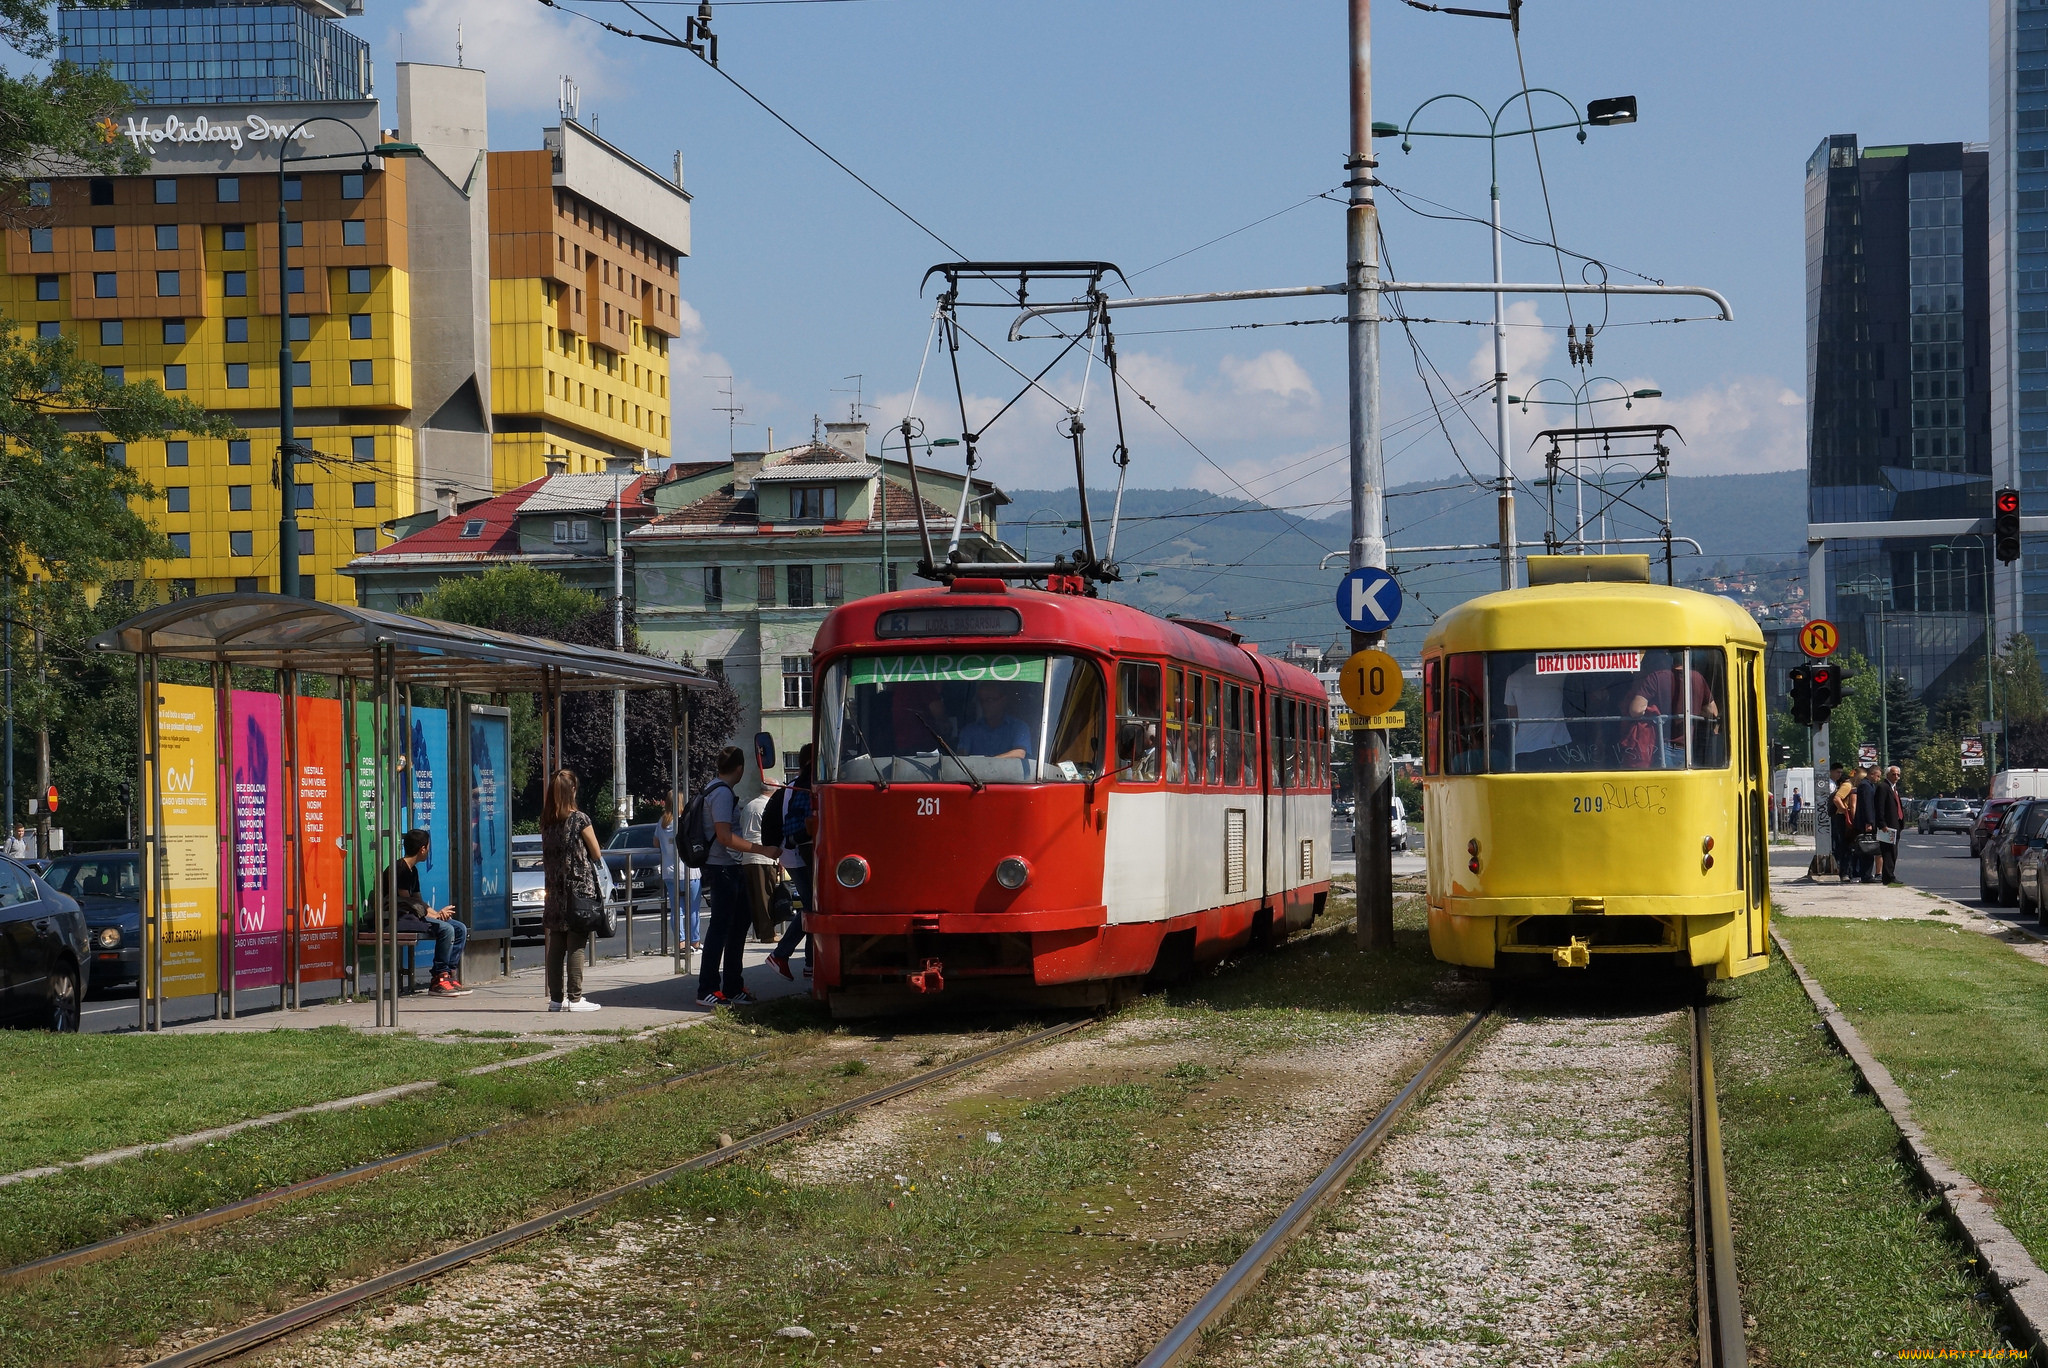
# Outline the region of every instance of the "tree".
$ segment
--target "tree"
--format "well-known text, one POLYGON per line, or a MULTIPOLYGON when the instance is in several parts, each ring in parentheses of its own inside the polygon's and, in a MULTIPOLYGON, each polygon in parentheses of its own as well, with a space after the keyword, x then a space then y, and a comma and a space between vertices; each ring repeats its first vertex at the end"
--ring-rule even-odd
POLYGON ((1927 708, 1902 674, 1894 674, 1884 681, 1885 724, 1888 749, 1889 763, 1904 765, 1916 755, 1927 738, 1927 708))
MULTIPOLYGON (((4 180, 8 190, 7 213, 11 226, 28 226, 42 207, 27 203, 25 169, 60 175, 121 172, 138 175, 149 163, 140 150, 121 141, 114 116, 139 102, 133 90, 110 75, 52 59, 60 47, 44 0, 0 0, 0 44, 34 63, 50 62, 45 71, 22 73, 0 71, 0 165, 11 168, 4 180)), ((71 0, 76 7, 90 9, 122 8, 127 0, 71 0)))

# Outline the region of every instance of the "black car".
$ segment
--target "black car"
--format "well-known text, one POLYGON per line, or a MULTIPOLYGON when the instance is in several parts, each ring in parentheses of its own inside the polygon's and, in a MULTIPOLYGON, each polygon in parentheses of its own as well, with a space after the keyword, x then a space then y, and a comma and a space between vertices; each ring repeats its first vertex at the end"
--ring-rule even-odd
POLYGON ((89 973, 86 918, 76 900, 54 889, 19 862, 0 857, 0 1015, 9 1024, 66 1032, 77 1031, 89 973))
POLYGON ((615 900, 623 901, 629 853, 632 866, 632 905, 635 913, 652 913, 661 911, 667 902, 662 873, 662 856, 659 825, 648 823, 619 827, 604 848, 604 857, 611 873, 615 900))
POLYGON ((54 860, 44 878, 52 888, 76 900, 86 916, 94 985, 98 987, 139 982, 142 960, 139 856, 134 850, 64 855, 54 860))
POLYGON ((2016 904, 2021 896, 2021 859, 2031 842, 2041 837, 2044 823, 2048 823, 2048 801, 2023 799, 2015 801, 2005 812, 2001 821, 1982 847, 1980 857, 1980 902, 1987 906, 2016 904))

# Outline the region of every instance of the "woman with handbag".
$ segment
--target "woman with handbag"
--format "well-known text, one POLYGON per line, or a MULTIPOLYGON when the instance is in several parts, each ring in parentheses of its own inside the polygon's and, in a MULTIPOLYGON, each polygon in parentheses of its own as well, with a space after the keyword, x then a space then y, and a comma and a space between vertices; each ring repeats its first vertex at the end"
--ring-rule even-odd
POLYGON ((603 866, 603 858, 590 818, 578 808, 578 776, 567 768, 556 771, 546 786, 542 817, 546 983, 551 1011, 586 1012, 600 1010, 600 1005, 583 998, 584 948, 606 912, 597 870, 603 866))

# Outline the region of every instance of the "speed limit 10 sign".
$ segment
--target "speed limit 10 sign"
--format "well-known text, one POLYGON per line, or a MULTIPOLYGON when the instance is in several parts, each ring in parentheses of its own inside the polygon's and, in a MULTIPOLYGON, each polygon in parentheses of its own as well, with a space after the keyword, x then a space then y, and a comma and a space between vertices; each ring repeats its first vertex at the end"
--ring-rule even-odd
POLYGON ((1340 692, 1347 706, 1358 716, 1371 717, 1387 711, 1400 701, 1403 687, 1403 676, 1398 662, 1384 651, 1365 650, 1356 653, 1345 662, 1339 677, 1340 692))

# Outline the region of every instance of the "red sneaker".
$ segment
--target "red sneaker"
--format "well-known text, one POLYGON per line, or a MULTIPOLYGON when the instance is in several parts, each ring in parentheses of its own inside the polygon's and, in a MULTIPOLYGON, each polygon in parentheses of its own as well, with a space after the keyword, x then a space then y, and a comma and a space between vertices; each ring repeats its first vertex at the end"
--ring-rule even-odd
POLYGON ((767 963, 773 967, 786 979, 793 979, 793 974, 786 959, 772 954, 767 959, 767 963))

